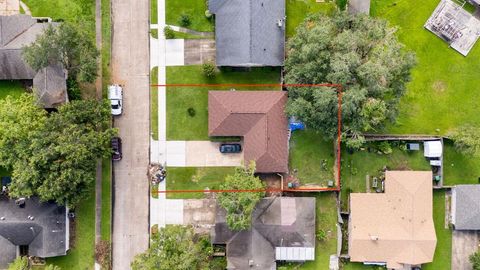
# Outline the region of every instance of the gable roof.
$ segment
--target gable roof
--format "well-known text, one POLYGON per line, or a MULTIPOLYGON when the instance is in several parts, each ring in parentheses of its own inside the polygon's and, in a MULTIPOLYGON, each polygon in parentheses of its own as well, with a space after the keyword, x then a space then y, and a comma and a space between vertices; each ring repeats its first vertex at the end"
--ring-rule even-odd
POLYGON ((480 185, 457 185, 452 191, 452 208, 454 214, 453 221, 456 230, 480 230, 480 185))
POLYGON ((42 69, 37 73, 33 79, 33 90, 37 97, 37 102, 45 108, 55 108, 64 103, 68 100, 66 89, 67 89, 66 82, 66 73, 64 69, 59 65, 51 65, 47 67, 42 69))
MULTIPOLYGON (((0 198, 0 216, 4 219, 0 221, 0 243, 10 243, 0 249, 0 257, 9 256, 12 246, 29 245, 28 252, 30 256, 47 257, 65 255, 68 248, 68 220, 66 214, 66 208, 50 202, 41 203, 37 197, 26 199, 25 207, 21 208, 15 204, 15 201, 2 195, 0 198), (29 219, 28 216, 33 216, 33 220, 29 219)), ((0 267, 5 266, 0 264, 0 267)))
POLYGON ((282 66, 284 61, 285 33, 285 0, 209 0, 209 9, 215 16, 216 48, 216 61, 218 66, 282 66), (277 25, 280 21, 281 26, 277 25))
POLYGON ((385 177, 385 193, 362 193, 350 193, 350 205, 351 209, 349 227, 349 253, 352 262, 386 262, 388 269, 403 269, 401 265, 416 265, 432 262, 436 244, 436 238, 432 214, 432 171, 387 171, 385 177))
MULTIPOLYGON (((252 226, 250 230, 244 231, 231 231, 226 224, 225 210, 217 205, 216 223, 212 233, 212 243, 217 244, 227 244, 227 269, 276 269, 276 260, 280 260, 278 252, 280 249, 284 249, 288 252, 295 248, 295 255, 290 257, 292 261, 301 260, 314 260, 315 234, 315 198, 305 197, 275 197, 271 198, 264 198, 257 204, 252 216, 252 226), (300 257, 306 250, 310 251, 311 257, 300 257)), ((287 260, 283 258, 281 260, 287 260)))
POLYGON ((244 140, 244 157, 246 165, 251 160, 256 161, 256 171, 268 173, 275 172, 288 172, 288 122, 284 111, 287 98, 286 92, 280 91, 209 91, 208 103, 209 119, 209 136, 243 136, 244 140))

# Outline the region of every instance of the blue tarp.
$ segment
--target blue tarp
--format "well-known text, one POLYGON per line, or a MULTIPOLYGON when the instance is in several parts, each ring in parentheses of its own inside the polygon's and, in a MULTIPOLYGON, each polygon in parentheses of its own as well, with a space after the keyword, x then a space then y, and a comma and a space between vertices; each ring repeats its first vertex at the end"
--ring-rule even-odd
POLYGON ((289 127, 292 132, 296 130, 304 130, 305 128, 305 127, 304 123, 292 117, 289 121, 289 127))

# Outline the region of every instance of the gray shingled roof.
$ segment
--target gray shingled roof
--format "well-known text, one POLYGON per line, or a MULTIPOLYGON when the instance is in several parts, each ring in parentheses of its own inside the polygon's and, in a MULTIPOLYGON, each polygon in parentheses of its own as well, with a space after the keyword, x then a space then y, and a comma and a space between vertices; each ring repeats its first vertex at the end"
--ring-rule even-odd
MULTIPOLYGON (((68 228, 66 212, 66 208, 50 202, 41 203, 38 198, 31 198, 26 200, 25 208, 21 208, 16 205, 14 201, 2 195, 0 198, 0 216, 4 219, 0 221, 0 258, 9 257, 10 259, 12 250, 16 246, 25 245, 29 246, 28 251, 29 255, 41 257, 51 257, 65 255, 68 248, 68 228), (33 220, 29 220, 28 216, 34 216, 33 220), (8 242, 8 245, 1 245, 8 242)), ((2 260, 0 262, 0 267, 6 266, 11 260, 2 260)))
POLYGON ((276 197, 262 199, 257 205, 252 215, 252 228, 247 231, 231 231, 225 223, 225 210, 219 206, 217 208, 215 228, 212 231, 212 243, 217 244, 227 244, 227 257, 228 269, 252 269, 257 270, 276 269, 275 252, 275 247, 315 247, 315 198, 305 197, 276 197), (249 266, 250 261, 253 261, 253 266, 249 266))
POLYGON ((215 16, 216 46, 216 56, 217 66, 241 66, 245 67, 260 66, 282 66, 284 62, 285 38, 285 0, 209 0, 209 9, 215 16), (281 26, 277 25, 280 21, 281 26))
POLYGON ((21 15, 4 16, 0 16, 0 80, 33 80, 33 87, 37 90, 37 94, 40 104, 43 104, 45 108, 54 108, 68 101, 67 97, 66 76, 65 72, 60 66, 50 66, 37 72, 30 67, 23 59, 22 54, 22 48, 30 44, 36 40, 37 36, 41 34, 45 29, 51 25, 56 26, 58 23, 38 23, 37 20, 27 15, 21 15))
POLYGON ((480 185, 458 185, 453 189, 454 224, 456 230, 480 230, 480 185))

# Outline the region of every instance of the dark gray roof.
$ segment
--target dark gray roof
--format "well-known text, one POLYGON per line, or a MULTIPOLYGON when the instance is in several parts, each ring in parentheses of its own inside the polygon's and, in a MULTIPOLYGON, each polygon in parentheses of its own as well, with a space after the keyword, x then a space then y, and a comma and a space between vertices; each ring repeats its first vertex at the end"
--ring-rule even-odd
POLYGON ((284 62, 285 38, 285 0, 209 0, 209 9, 215 16, 216 46, 216 61, 218 66, 282 66, 284 62))
POLYGON ((7 267, 9 263, 11 263, 16 257, 16 255, 17 247, 3 237, 0 237, 0 269, 3 269, 7 267))
POLYGON ((35 76, 33 80, 33 89, 37 97, 37 101, 45 108, 55 108, 64 103, 68 100, 67 93, 66 78, 66 74, 64 69, 59 65, 52 65, 39 71, 35 76))
POLYGON ((65 103, 67 100, 66 74, 64 69, 57 65, 50 66, 37 72, 30 67, 23 59, 22 54, 22 48, 34 42, 38 36, 50 25, 55 26, 59 24, 55 23, 40 23, 33 17, 26 15, 20 14, 9 16, 0 16, 0 80, 33 80, 33 86, 37 91, 37 95, 39 98, 39 103, 44 105, 45 108, 54 108, 61 104, 65 103))
POLYGON ((454 218, 455 230, 480 230, 480 185, 459 185, 454 188, 453 195, 454 218))
POLYGON ((275 247, 315 247, 315 198, 305 197, 276 197, 262 199, 257 205, 252 215, 252 228, 247 231, 236 232, 229 229, 225 222, 225 212, 223 208, 217 206, 216 221, 214 229, 212 231, 212 243, 217 244, 227 244, 227 255, 228 269, 276 269, 275 254, 275 247), (249 266, 251 261, 254 266, 249 266))
MULTIPOLYGON (((16 205, 14 200, 8 198, 2 195, 0 198, 0 243, 7 241, 11 244, 0 248, 0 257, 8 256, 11 251, 11 246, 29 245, 28 251, 30 256, 47 257, 65 255, 68 248, 68 225, 66 212, 66 208, 51 202, 47 202, 41 203, 38 198, 31 198, 26 200, 25 208, 21 208, 16 205), (29 219, 28 216, 33 216, 33 220, 29 219)), ((0 263, 0 267, 5 266, 0 263)))

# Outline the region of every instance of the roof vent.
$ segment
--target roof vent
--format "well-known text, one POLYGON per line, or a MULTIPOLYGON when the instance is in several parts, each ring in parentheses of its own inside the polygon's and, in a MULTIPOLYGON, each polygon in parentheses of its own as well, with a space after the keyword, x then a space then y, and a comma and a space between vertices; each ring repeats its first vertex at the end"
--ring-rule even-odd
POLYGON ((370 236, 371 240, 376 241, 380 238, 377 236, 370 236))
POLYGON ((249 261, 249 266, 252 267, 254 266, 254 262, 251 258, 249 261))
POLYGON ((5 218, 3 215, 1 218, 0 216, 0 220, 3 220, 1 221, 5 220, 5 218))
POLYGON ((280 29, 283 25, 283 22, 280 18, 277 22, 277 25, 280 29))
POLYGON ((25 198, 20 198, 16 200, 15 199, 15 204, 21 208, 24 208, 25 206, 25 200, 26 202, 25 198))

